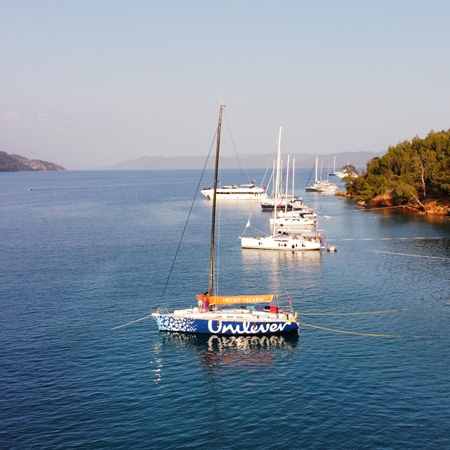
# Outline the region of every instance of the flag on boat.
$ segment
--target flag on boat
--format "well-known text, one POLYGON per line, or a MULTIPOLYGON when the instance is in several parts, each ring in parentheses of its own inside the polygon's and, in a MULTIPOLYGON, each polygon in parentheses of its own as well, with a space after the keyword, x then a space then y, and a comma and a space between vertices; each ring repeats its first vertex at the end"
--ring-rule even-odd
POLYGON ((246 225, 246 228, 250 227, 250 221, 249 219, 246 225))

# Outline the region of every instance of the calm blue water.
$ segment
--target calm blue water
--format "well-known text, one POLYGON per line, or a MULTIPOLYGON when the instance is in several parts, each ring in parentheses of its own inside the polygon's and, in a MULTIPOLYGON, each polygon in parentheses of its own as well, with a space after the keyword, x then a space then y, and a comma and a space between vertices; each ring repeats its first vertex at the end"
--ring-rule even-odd
MULTIPOLYGON (((199 179, 199 171, 164 171, 82 172, 0 174, 0 447, 6 449, 111 449, 140 448, 163 449, 193 448, 204 449, 450 449, 450 328, 450 222, 383 211, 360 211, 352 201, 302 192, 310 171, 303 171, 297 180, 299 193, 307 204, 317 208, 325 241, 337 244, 338 252, 283 254, 240 249, 239 238, 251 213, 251 226, 268 232, 268 215, 248 203, 228 204, 220 210, 218 290, 228 294, 279 292, 290 296, 302 320, 299 339, 207 339, 181 335, 159 334, 152 318, 111 332, 114 327, 148 315, 162 303, 171 308, 195 305, 195 294, 207 288, 211 202, 199 198, 193 206, 171 277, 167 280, 199 179)), ((223 171, 223 183, 243 181, 237 171, 223 171)), ((199 187, 212 185, 210 171, 199 187)), ((250 175, 260 181, 264 171, 252 171, 250 175)))

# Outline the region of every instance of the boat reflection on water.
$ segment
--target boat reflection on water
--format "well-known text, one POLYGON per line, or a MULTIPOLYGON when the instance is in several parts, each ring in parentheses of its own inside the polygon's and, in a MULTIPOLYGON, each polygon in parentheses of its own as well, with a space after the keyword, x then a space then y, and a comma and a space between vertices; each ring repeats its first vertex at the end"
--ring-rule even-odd
POLYGON ((323 251, 288 252, 283 252, 252 249, 242 249, 242 260, 245 273, 252 272, 258 273, 265 267, 275 269, 282 268, 284 271, 289 270, 296 270, 299 266, 308 267, 318 267, 322 264, 323 251))
MULTIPOLYGON (((255 201, 254 199, 229 199, 217 198, 218 203, 217 208, 224 212, 232 214, 236 213, 236 210, 245 212, 246 216, 248 213, 248 211, 255 207, 255 203, 259 206, 259 201, 255 201)), ((211 203, 211 200, 207 199, 202 199, 206 204, 211 203)))
POLYGON ((281 335, 259 336, 225 336, 213 335, 160 332, 158 338, 158 343, 163 347, 170 346, 193 350, 201 356, 200 361, 202 365, 211 366, 233 367, 238 366, 266 366, 271 364, 274 357, 278 352, 293 351, 297 351, 297 347, 299 336, 298 332, 288 333, 281 335))
POLYGON ((256 259, 260 259, 268 261, 307 261, 311 262, 320 263, 322 255, 322 251, 310 251, 294 252, 296 251, 288 252, 290 251, 282 252, 253 249, 242 249, 242 257, 244 261, 251 261, 256 259))

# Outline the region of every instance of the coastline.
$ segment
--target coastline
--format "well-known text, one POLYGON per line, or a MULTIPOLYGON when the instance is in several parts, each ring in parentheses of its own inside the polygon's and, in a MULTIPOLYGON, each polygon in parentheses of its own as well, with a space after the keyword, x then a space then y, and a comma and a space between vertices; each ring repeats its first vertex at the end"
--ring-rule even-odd
POLYGON ((342 192, 338 191, 335 195, 348 198, 355 200, 355 201, 359 206, 367 208, 381 208, 385 207, 403 209, 417 214, 439 216, 450 216, 450 199, 431 199, 421 204, 414 204, 410 203, 406 204, 396 204, 393 199, 389 194, 380 195, 369 201, 363 201, 365 200, 358 201, 354 199, 354 197, 348 194, 346 191, 342 192))

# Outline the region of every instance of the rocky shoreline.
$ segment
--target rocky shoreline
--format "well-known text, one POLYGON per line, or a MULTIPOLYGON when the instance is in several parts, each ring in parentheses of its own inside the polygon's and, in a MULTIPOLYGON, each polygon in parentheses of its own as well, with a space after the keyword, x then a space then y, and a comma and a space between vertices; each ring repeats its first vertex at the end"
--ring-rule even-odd
MULTIPOLYGON (((396 204, 388 193, 383 195, 380 195, 374 198, 370 201, 358 201, 357 204, 362 207, 371 208, 378 208, 387 207, 403 209, 419 214, 438 216, 450 216, 450 199, 445 199, 437 200, 435 199, 426 201, 422 205, 409 203, 407 204, 396 204)), ((354 198, 345 192, 337 192, 336 195, 349 198, 354 198)))

